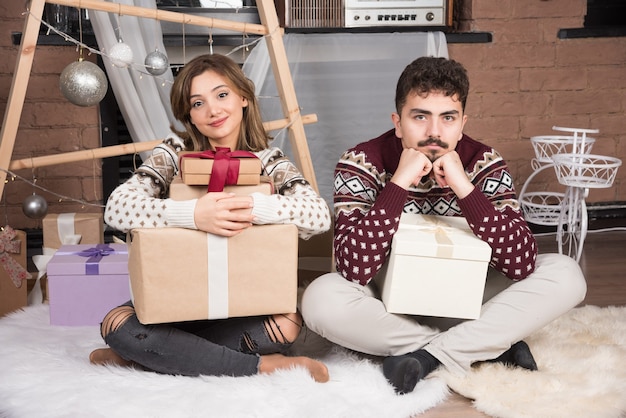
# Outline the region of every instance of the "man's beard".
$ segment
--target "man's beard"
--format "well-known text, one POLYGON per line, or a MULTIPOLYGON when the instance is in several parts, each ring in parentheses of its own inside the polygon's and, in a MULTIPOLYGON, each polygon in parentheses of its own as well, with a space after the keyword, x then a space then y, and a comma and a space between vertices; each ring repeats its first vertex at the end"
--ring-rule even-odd
MULTIPOLYGON (((449 148, 448 144, 440 140, 439 138, 430 137, 425 140, 417 143, 418 147, 425 147, 434 144, 445 150, 449 148)), ((434 162, 438 157, 437 152, 435 150, 425 153, 431 162, 434 162)))

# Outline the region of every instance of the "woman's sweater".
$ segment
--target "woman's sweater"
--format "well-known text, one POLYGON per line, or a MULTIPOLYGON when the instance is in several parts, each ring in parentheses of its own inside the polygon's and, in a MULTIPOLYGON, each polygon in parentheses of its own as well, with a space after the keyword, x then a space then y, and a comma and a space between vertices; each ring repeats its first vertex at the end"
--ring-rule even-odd
MULTIPOLYGON (((197 229, 194 220, 194 210, 197 199, 181 201, 175 201, 169 198, 169 186, 179 170, 177 153, 186 149, 179 138, 171 136, 153 150, 151 155, 127 181, 117 187, 111 194, 106 205, 104 217, 106 223, 111 227, 125 232, 134 228, 180 227, 184 228, 197 229)), ((328 205, 309 184, 299 171, 278 148, 270 148, 254 153, 261 161, 263 169, 261 174, 270 177, 274 186, 275 194, 252 193, 254 203, 252 213, 256 218, 254 224, 295 224, 298 228, 300 237, 305 239, 328 230, 331 224, 328 205)))

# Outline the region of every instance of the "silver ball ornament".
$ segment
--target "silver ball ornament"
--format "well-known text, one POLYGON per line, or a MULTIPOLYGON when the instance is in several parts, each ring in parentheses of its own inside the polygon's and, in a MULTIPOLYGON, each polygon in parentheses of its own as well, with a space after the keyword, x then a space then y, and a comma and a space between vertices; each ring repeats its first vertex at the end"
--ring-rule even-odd
POLYGON ((133 58, 133 52, 129 45, 124 43, 120 40, 117 44, 113 45, 110 49, 108 55, 113 65, 120 68, 125 68, 129 66, 132 62, 133 58))
POLYGON ((106 75, 97 65, 87 61, 80 60, 69 64, 62 72, 60 76, 60 88, 62 93, 67 100, 76 105, 86 107, 98 104, 103 99, 106 94, 108 86, 106 75))
POLYGON ((151 74, 156 76, 161 75, 166 72, 169 67, 169 62, 167 56, 161 52, 156 50, 147 55, 144 62, 147 71, 151 74))
POLYGON ((41 196, 33 193, 32 195, 27 197, 24 201, 22 205, 22 209, 24 214, 28 217, 32 219, 40 219, 44 217, 47 213, 48 205, 45 199, 41 196))

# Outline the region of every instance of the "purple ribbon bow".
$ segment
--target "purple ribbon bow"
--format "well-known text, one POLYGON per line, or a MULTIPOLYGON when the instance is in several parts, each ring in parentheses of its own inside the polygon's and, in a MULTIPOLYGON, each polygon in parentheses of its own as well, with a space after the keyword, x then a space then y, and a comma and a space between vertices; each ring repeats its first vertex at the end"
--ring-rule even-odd
POLYGON ((75 254, 84 257, 88 257, 86 264, 85 271, 87 275, 99 275, 99 263, 103 257, 116 253, 116 251, 107 244, 97 244, 96 247, 89 248, 81 251, 75 254))

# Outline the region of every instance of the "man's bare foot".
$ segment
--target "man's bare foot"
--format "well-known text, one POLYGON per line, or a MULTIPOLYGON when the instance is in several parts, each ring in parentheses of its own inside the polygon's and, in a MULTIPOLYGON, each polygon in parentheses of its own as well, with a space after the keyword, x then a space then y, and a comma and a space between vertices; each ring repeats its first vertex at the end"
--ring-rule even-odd
POLYGON ((299 366, 306 368, 314 379, 316 382, 324 383, 329 380, 329 373, 326 365, 319 361, 304 356, 292 357, 285 356, 281 354, 272 354, 260 356, 259 373, 271 373, 279 369, 287 369, 299 366))
POLYGON ((121 357, 110 348, 101 348, 95 350, 90 353, 89 358, 91 363, 95 365, 106 365, 104 364, 116 365, 126 367, 131 367, 137 365, 134 362, 126 360, 121 357))

